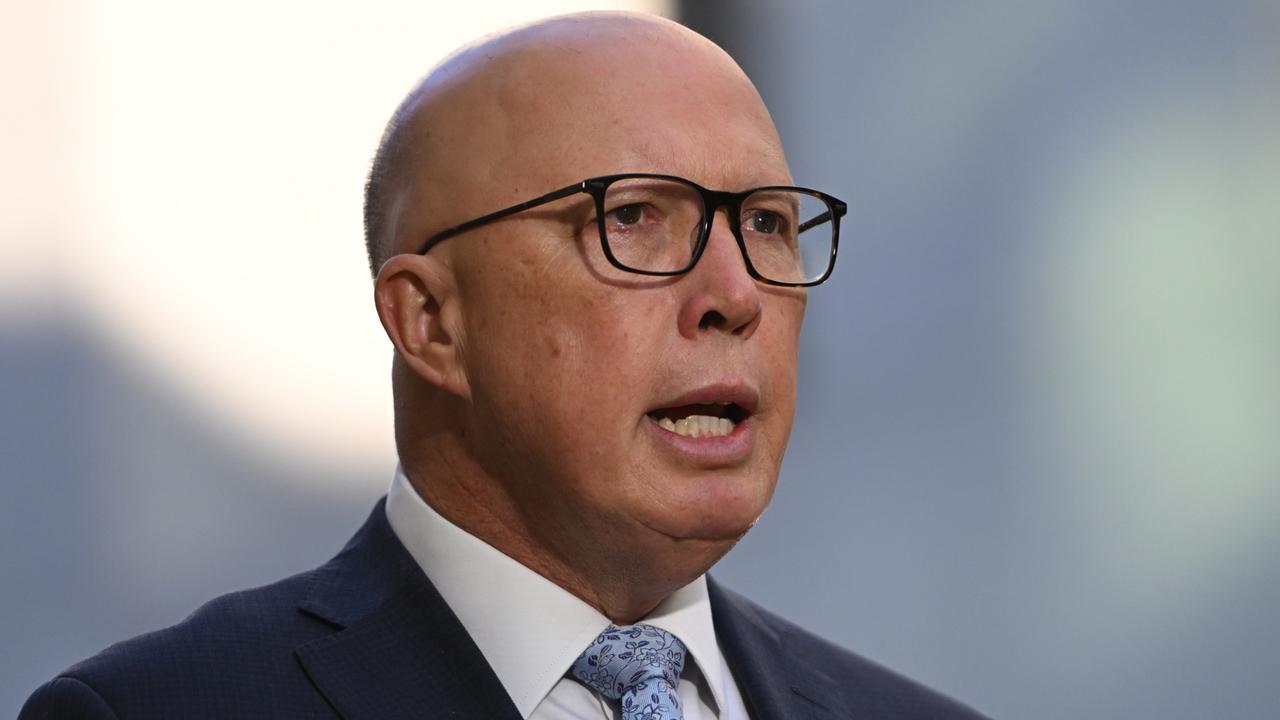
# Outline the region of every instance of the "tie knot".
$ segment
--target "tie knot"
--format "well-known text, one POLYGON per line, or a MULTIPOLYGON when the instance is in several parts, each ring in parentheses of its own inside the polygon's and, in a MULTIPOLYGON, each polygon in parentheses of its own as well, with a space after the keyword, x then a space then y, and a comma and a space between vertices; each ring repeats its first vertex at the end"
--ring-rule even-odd
POLYGON ((624 720, 647 718, 676 719, 682 716, 676 690, 685 659, 685 648, 682 642, 669 632, 650 625, 640 624, 620 627, 611 625, 603 631, 573 664, 572 673, 577 679, 609 698, 620 702, 624 720))

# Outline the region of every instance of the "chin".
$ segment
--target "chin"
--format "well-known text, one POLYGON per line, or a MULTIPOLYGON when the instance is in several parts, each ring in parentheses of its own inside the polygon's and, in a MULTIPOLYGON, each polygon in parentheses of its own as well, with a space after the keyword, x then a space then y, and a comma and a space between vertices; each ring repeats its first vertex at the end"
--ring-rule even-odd
POLYGON ((654 510, 659 514, 649 526, 675 539, 735 543, 754 525, 763 513, 772 495, 773 482, 766 483, 756 478, 744 478, 731 475, 715 475, 697 482, 693 487, 685 486, 682 493, 676 493, 678 502, 654 510))
POLYGON ((683 539, 722 543, 736 544, 754 525, 760 515, 754 515, 750 519, 713 517, 703 519, 701 523, 689 528, 683 539))

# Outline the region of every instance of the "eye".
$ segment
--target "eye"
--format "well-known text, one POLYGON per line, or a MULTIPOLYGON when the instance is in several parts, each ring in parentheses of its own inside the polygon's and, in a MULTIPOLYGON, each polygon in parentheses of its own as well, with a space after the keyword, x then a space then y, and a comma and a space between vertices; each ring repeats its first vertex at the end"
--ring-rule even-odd
POLYGON ((607 213, 605 218, 619 225, 633 225, 638 223, 642 220, 644 209, 641 204, 631 204, 621 206, 607 213))
POLYGON ((783 225, 782 218, 776 213, 769 211, 756 209, 748 211, 743 225, 746 230, 757 233, 769 235, 778 233, 783 225))

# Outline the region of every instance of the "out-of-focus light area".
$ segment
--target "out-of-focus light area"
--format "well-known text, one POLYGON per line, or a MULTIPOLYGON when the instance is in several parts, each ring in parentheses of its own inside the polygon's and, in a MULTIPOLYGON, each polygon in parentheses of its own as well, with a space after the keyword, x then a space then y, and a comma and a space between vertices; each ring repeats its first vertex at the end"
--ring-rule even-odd
POLYGON ((1081 534, 1074 569, 1119 588, 1136 576, 1153 579, 1108 600, 1117 635, 1148 636, 1234 582, 1247 583, 1262 546, 1275 545, 1280 517, 1280 194, 1280 85, 1263 94, 1238 80, 1236 86, 1206 88, 1201 98, 1159 87, 1104 120, 1104 127, 1070 143, 1079 150, 1044 187, 1033 232, 1045 241, 1034 292, 1037 350, 1032 357, 1044 379, 1041 433, 1053 468, 1061 475, 1061 519, 1081 534))
POLYGON ((997 718, 1280 718, 1280 562, 1280 58, 1280 6, 1273 2, 989 1, 972 3, 689 3, 691 21, 738 56, 774 112, 796 178, 851 200, 835 278, 811 293, 804 340, 799 413, 775 506, 720 568, 737 585, 763 587, 765 601, 803 618, 823 617, 842 642, 974 703, 997 718))
POLYGON ((544 16, 588 9, 627 9, 671 15, 672 4, 663 0, 337 3, 271 2, 58 1, 7 7, 0 31, 0 446, 0 602, 5 650, 0 653, 0 716, 12 717, 36 683, 116 640, 175 621, 215 594, 304 570, 333 554, 389 482, 395 463, 389 378, 391 350, 375 315, 362 235, 362 193, 367 170, 385 123, 412 85, 451 50, 482 35, 544 16))
MULTIPOLYGON (((715 571, 720 580, 824 635, 1001 718, 1280 718, 1280 279, 1280 6, 1270 0, 801 3, 694 1, 620 4, 679 17, 727 47, 757 83, 779 126, 796 181, 850 201, 835 277, 809 293, 796 423, 774 506, 715 571)), ((0 30, 0 559, 0 714, 11 713, 38 682, 118 639, 177 620, 210 596, 309 568, 333 554, 389 482, 392 465, 389 348, 374 314, 360 227, 363 179, 384 123, 403 93, 456 45, 513 23, 602 3, 367 4, 62 2, 13 7, 0 30)))
POLYGON ((4 32, 5 106, 1 279, 5 322, 36 325, 59 312, 74 311, 127 361, 235 428, 239 435, 287 455, 320 451, 331 461, 358 468, 393 454, 388 376, 390 349, 374 314, 362 239, 362 185, 382 128, 399 100, 428 68, 460 44, 503 27, 562 12, 609 7, 670 14, 669 3, 650 1, 327 4, 292 2, 187 4, 151 1, 117 3, 61 1, 14 10, 4 32))

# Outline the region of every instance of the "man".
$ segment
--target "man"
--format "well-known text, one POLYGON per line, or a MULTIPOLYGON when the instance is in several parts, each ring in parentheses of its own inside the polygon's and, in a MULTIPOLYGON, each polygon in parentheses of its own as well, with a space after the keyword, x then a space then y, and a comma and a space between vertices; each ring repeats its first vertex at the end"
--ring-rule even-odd
POLYGON ((559 17, 488 39, 447 59, 416 88, 393 117, 375 160, 366 198, 366 227, 378 315, 396 350, 393 372, 399 468, 387 497, 340 555, 317 570, 262 588, 217 599, 177 626, 120 644, 71 669, 33 694, 22 717, 667 718, 971 718, 974 712, 814 637, 712 583, 704 574, 754 524, 771 498, 793 417, 798 343, 807 289, 831 272, 842 202, 792 184, 775 129, 755 89, 731 59, 705 38, 665 20, 625 13, 559 17))

